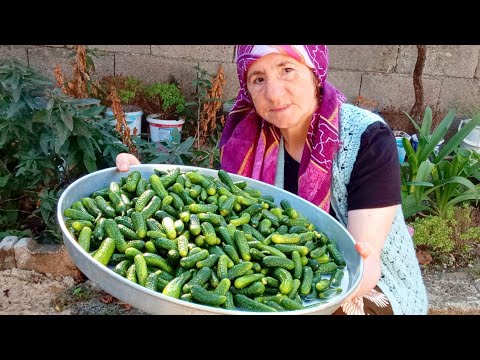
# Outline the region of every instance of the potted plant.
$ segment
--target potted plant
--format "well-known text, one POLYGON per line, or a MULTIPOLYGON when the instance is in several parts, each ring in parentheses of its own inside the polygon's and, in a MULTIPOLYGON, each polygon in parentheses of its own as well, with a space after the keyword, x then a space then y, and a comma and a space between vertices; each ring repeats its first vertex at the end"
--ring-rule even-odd
POLYGON ((171 140, 171 131, 175 128, 180 132, 185 121, 183 116, 185 110, 186 100, 177 84, 171 83, 155 83, 145 87, 145 102, 144 109, 148 112, 147 120, 150 130, 150 137, 153 142, 157 142, 167 140, 171 140))
MULTIPOLYGON (((141 80, 132 76, 123 76, 119 75, 115 76, 106 76, 101 79, 97 86, 97 97, 101 99, 103 105, 108 106, 105 115, 114 117, 111 108, 111 103, 110 94, 111 96, 112 86, 116 91, 121 102, 127 123, 132 133, 138 135, 141 133, 141 128, 143 111, 140 105, 143 96, 144 86, 141 80)), ((112 125, 115 124, 116 120, 112 120, 112 125)))
POLYGON ((432 130, 432 110, 427 105, 422 123, 418 125, 409 115, 405 113, 420 135, 416 151, 406 137, 402 139, 407 158, 406 164, 402 168, 402 209, 406 219, 416 214, 425 212, 433 214, 442 214, 449 205, 454 205, 461 202, 479 200, 479 189, 468 178, 476 169, 467 169, 468 157, 465 149, 459 152, 459 147, 469 132, 476 126, 480 124, 480 114, 474 117, 466 124, 438 151, 437 147, 451 126, 455 116, 455 111, 451 109, 436 128, 432 130))

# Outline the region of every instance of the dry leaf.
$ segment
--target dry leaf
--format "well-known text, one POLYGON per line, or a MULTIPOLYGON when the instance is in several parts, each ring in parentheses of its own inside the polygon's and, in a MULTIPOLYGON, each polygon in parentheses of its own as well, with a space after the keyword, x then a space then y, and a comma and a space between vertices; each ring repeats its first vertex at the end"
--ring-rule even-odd
MULTIPOLYGON (((116 126, 116 130, 122 137, 122 141, 129 149, 129 153, 134 155, 138 157, 137 153, 137 149, 131 138, 130 129, 126 121, 125 113, 123 110, 121 102, 115 87, 112 83, 110 89, 110 94, 108 98, 111 102, 111 108, 115 118, 117 121, 116 126)), ((133 134, 136 135, 136 127, 133 134)))
POLYGON ((423 265, 427 265, 431 263, 433 259, 432 258, 431 254, 427 251, 418 250, 416 253, 417 258, 420 264, 423 265))
MULTIPOLYGON (((203 104, 203 108, 200 115, 199 122, 199 127, 197 131, 197 146, 201 146, 205 144, 216 127, 217 118, 217 114, 222 107, 222 102, 217 100, 218 101, 208 101, 203 104)), ((218 98, 222 98, 223 94, 223 89, 226 83, 222 66, 220 65, 216 76, 212 83, 212 87, 208 92, 206 99, 218 98)), ((223 124, 223 114, 221 120, 223 124)))
POLYGON ((112 303, 115 299, 114 297, 108 294, 106 295, 101 297, 100 300, 103 303, 108 304, 112 303))
POLYGON ((54 72, 56 80, 56 85, 62 88, 62 92, 75 98, 88 98, 89 96, 87 88, 87 83, 91 78, 89 72, 92 70, 87 68, 86 61, 86 47, 83 45, 75 45, 76 55, 75 60, 71 61, 73 75, 72 79, 68 81, 65 80, 58 63, 55 67, 54 72))
POLYGON ((126 309, 124 310, 130 311, 130 310, 132 307, 133 306, 128 304, 124 303, 119 304, 121 305, 126 309))

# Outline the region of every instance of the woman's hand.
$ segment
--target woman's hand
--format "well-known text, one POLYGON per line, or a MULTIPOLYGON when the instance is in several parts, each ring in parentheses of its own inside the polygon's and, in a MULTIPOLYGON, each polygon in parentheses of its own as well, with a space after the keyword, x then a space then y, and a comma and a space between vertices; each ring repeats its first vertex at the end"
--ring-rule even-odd
POLYGON ((363 275, 359 286, 356 290, 347 300, 351 300, 357 297, 364 295, 376 286, 381 276, 381 262, 380 255, 399 205, 389 207, 370 209, 353 210, 348 212, 348 220, 347 229, 356 241, 355 247, 358 252, 363 258, 364 267, 363 275))
POLYGON ((362 241, 364 242, 358 242, 354 245, 356 249, 362 257, 364 261, 364 269, 362 278, 359 286, 356 290, 346 301, 349 301, 357 297, 363 296, 376 286, 381 276, 381 266, 380 255, 368 242, 362 241))
POLYGON ((122 172, 126 172, 130 169, 130 165, 137 165, 141 164, 140 162, 134 155, 126 153, 121 153, 117 155, 116 160, 116 165, 119 171, 122 172))

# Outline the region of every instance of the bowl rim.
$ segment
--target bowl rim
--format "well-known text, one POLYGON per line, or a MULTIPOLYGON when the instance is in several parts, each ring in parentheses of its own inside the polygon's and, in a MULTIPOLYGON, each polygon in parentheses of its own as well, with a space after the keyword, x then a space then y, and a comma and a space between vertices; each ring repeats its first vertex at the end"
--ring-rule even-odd
MULTIPOLYGON (((80 183, 104 174, 110 174, 116 172, 121 176, 126 176, 133 171, 145 169, 152 170, 152 175, 155 168, 162 170, 170 170, 178 167, 182 172, 199 170, 209 172, 216 174, 218 170, 187 165, 167 164, 142 164, 138 165, 131 165, 127 172, 121 172, 115 167, 106 168, 83 176, 77 179, 68 186, 62 193, 57 204, 57 220, 61 229, 64 241, 68 241, 69 245, 65 247, 74 262, 70 247, 71 245, 88 261, 89 265, 98 269, 107 275, 111 276, 125 285, 130 286, 141 292, 145 292, 150 295, 175 304, 204 312, 223 315, 291 315, 314 314, 319 311, 335 306, 344 301, 357 289, 363 276, 364 268, 364 262, 362 256, 359 255, 360 262, 358 271, 359 275, 351 287, 345 292, 341 298, 333 298, 334 302, 326 300, 324 303, 318 302, 319 306, 297 310, 293 310, 281 312, 259 312, 239 310, 230 310, 186 301, 168 296, 156 291, 151 290, 130 281, 111 270, 108 266, 102 265, 86 252, 78 243, 69 232, 65 224, 65 217, 62 212, 61 207, 69 193, 74 187, 80 183)), ((282 189, 261 181, 246 177, 236 174, 228 173, 236 178, 264 186, 272 187, 276 191, 280 193, 285 193, 289 196, 294 196, 300 201, 305 203, 309 206, 315 206, 315 205, 299 196, 282 189)), ((344 226, 336 219, 319 207, 315 208, 322 212, 338 225, 344 229, 345 233, 354 246, 356 241, 344 226)))

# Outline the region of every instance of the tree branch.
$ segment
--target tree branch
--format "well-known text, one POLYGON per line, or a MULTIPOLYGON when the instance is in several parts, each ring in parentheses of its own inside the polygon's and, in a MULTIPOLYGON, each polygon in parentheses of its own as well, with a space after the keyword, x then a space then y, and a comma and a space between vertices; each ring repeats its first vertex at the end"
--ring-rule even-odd
POLYGON ((426 57, 426 45, 417 45, 417 60, 415 66, 413 77, 413 82, 415 94, 415 102, 412 108, 411 113, 411 117, 419 122, 421 116, 423 112, 424 102, 424 93, 422 75, 425 63, 426 57))

